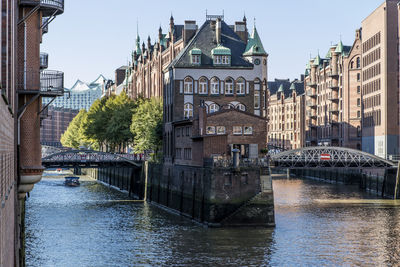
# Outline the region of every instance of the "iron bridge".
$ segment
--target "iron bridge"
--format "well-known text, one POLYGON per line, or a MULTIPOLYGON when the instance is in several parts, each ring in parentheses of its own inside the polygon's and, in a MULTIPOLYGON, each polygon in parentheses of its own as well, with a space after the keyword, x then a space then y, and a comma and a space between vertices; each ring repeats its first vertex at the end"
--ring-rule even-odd
POLYGON ((89 150, 72 150, 70 151, 62 152, 50 155, 46 157, 42 158, 42 165, 46 168, 57 168, 61 167, 66 168, 92 168, 116 166, 123 167, 132 167, 141 168, 141 162, 136 160, 135 155, 131 154, 123 154, 109 153, 97 151, 89 150))
POLYGON ((397 167, 395 163, 365 152, 353 149, 340 147, 329 147, 319 146, 317 147, 306 147, 298 149, 286 151, 270 156, 271 167, 280 168, 306 169, 309 168, 355 168, 359 169, 366 168, 392 168, 397 167))

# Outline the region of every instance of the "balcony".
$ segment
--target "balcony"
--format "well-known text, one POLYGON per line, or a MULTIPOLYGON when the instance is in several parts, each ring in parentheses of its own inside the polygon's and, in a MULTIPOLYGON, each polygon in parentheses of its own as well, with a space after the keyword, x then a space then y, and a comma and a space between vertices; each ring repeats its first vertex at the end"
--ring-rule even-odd
POLYGON ((306 104, 307 107, 316 108, 317 106, 316 102, 314 101, 307 101, 306 104))
POLYGON ((329 110, 330 113, 339 113, 339 111, 337 107, 331 107, 329 110))
POLYGON ((42 11, 43 17, 47 17, 59 15, 63 13, 64 11, 64 0, 20 0, 20 2, 19 2, 21 6, 25 6, 32 7, 39 6, 41 11, 42 11))
POLYGON ((339 86, 337 85, 335 86, 329 86, 330 89, 335 90, 339 90, 339 86))
POLYGON ((313 90, 307 90, 306 92, 306 96, 311 97, 317 97, 317 95, 314 91, 313 93, 313 90))
POLYGON ((309 82, 305 84, 307 85, 306 86, 312 87, 316 87, 318 85, 314 82, 309 82))
POLYGON ((333 102, 338 102, 339 100, 338 96, 336 95, 332 95, 328 97, 328 101, 329 100, 333 102))
POLYGON ((64 73, 60 71, 47 70, 39 71, 32 70, 22 71, 18 77, 17 86, 18 94, 27 95, 35 95, 39 94, 46 97, 53 97, 60 96, 64 95, 64 73))
POLYGON ((40 69, 47 69, 48 67, 48 54, 46 53, 40 53, 40 69))
POLYGON ((339 75, 340 74, 336 71, 337 72, 331 72, 327 75, 330 77, 338 77, 339 75))
POLYGON ((42 25, 46 25, 42 28, 42 34, 44 34, 48 33, 48 24, 49 18, 42 18, 42 25))
POLYGON ((308 117, 315 119, 317 117, 316 112, 311 111, 307 111, 307 113, 306 113, 308 117))

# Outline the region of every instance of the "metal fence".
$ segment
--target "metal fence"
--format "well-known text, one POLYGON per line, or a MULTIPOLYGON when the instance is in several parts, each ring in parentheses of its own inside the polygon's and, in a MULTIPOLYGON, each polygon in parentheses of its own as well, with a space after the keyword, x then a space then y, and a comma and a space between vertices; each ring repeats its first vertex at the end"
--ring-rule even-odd
POLYGON ((42 69, 46 69, 48 66, 48 54, 46 53, 40 53, 40 68, 42 69))

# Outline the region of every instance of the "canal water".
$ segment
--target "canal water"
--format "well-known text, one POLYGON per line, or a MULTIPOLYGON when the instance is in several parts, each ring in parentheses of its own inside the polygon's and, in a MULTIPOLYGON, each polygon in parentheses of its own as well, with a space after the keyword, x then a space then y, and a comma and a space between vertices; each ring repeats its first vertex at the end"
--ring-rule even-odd
POLYGON ((400 260, 400 203, 389 200, 374 199, 374 195, 361 192, 356 186, 333 185, 311 180, 291 179, 276 179, 273 183, 275 195, 276 228, 209 229, 148 204, 131 202, 126 195, 89 179, 83 179, 80 187, 73 188, 62 186, 63 180, 59 178, 45 178, 35 186, 26 204, 26 222, 27 266, 226 266, 333 266, 344 265, 379 266, 396 265, 400 260))

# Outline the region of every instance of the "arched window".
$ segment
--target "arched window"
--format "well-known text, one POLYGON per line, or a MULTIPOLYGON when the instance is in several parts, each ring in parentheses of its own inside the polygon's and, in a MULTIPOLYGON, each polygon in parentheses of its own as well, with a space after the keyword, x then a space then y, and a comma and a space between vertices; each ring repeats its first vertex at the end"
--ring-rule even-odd
POLYGON ((354 62, 352 60, 350 68, 351 69, 355 68, 354 67, 354 62))
POLYGON ((260 90, 261 82, 258 78, 254 81, 254 90, 260 90))
POLYGON ((236 85, 236 94, 240 95, 244 95, 245 93, 245 82, 243 78, 239 78, 238 80, 237 78, 236 85))
POLYGON ((356 62, 357 69, 358 68, 360 68, 360 57, 357 57, 356 62))
POLYGON ((236 109, 243 111, 246 111, 246 109, 245 105, 244 105, 240 103, 236 105, 236 109))
POLYGON ((219 111, 219 106, 217 104, 213 103, 209 105, 208 109, 208 113, 213 113, 219 111))
POLYGON ((192 78, 188 77, 186 79, 185 77, 184 84, 184 93, 187 94, 192 94, 193 92, 193 82, 192 78))
POLYGON ((186 103, 184 106, 184 116, 185 118, 189 118, 193 117, 193 105, 190 103, 186 103))
POLYGON ((225 80, 225 94, 228 95, 233 95, 233 79, 229 78, 225 80))
POLYGON ((207 78, 203 77, 199 79, 199 94, 208 94, 208 83, 207 78))
POLYGON ((213 79, 212 77, 211 84, 211 94, 219 94, 219 79, 215 77, 213 79))

